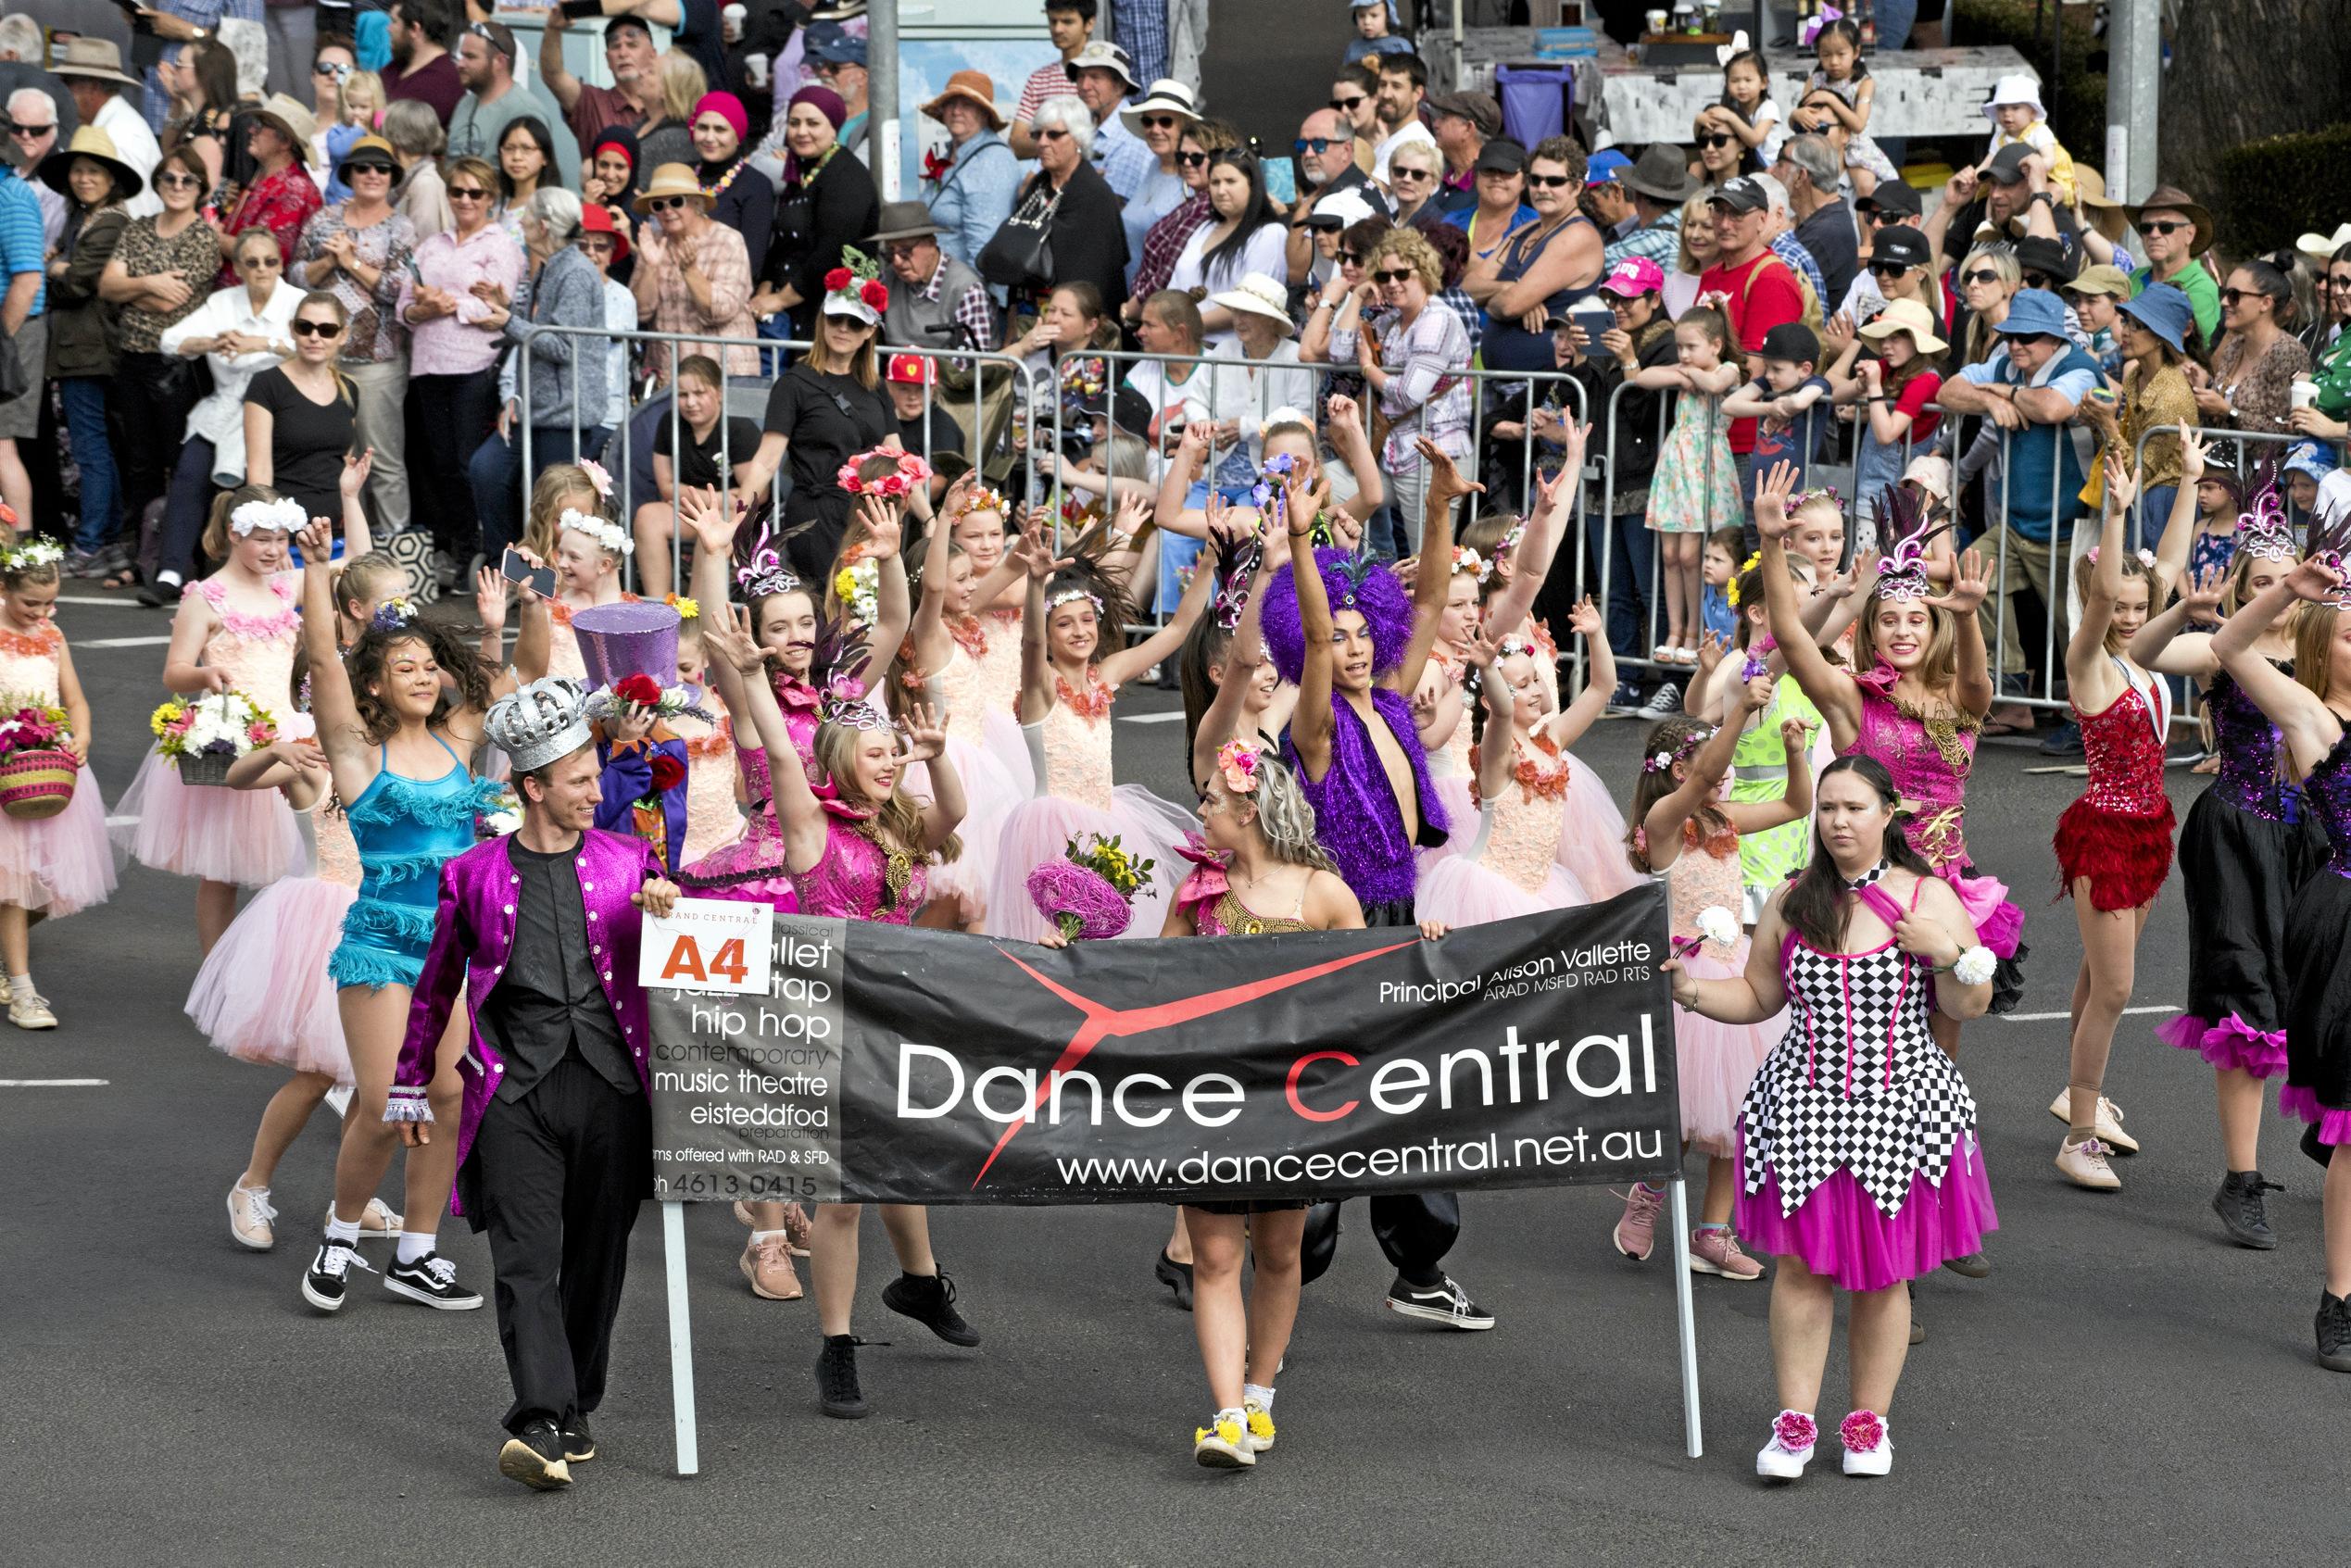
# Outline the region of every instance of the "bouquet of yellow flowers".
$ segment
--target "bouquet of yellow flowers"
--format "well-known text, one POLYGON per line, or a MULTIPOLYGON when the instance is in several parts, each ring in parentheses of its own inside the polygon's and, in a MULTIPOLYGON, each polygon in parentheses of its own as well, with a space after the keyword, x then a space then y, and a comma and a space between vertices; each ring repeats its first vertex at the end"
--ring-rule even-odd
POLYGON ((162 704, 151 715, 150 726, 160 753, 177 767, 182 783, 193 784, 222 784, 229 766, 251 751, 272 745, 278 736, 272 714, 238 690, 227 689, 184 699, 176 697, 162 704))

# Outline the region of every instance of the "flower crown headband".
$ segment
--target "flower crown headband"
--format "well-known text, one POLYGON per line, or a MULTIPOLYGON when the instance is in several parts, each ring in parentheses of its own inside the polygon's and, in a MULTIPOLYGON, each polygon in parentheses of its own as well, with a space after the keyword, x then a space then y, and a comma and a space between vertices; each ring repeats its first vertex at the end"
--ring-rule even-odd
POLYGON ((1007 510, 1008 502, 1001 493, 983 483, 974 483, 963 492, 949 509, 948 519, 949 527, 964 517, 975 512, 991 511, 1002 514, 1007 510))
POLYGON ((62 561, 65 551, 55 540, 40 536, 31 536, 0 545, 0 571, 17 573, 62 561))
POLYGON ((308 522, 308 517, 300 502, 290 497, 281 497, 270 501, 253 500, 239 505, 231 512, 230 530, 240 537, 263 530, 282 531, 290 534, 298 533, 308 522))
POLYGON ((1799 492, 1791 497, 1787 505, 1787 512, 1792 516, 1803 508, 1815 502, 1825 500, 1835 506, 1842 513, 1844 508, 1843 499, 1835 486, 1823 486, 1799 492))
POLYGON ((920 455, 878 446, 851 458, 836 471, 836 484, 849 495, 876 494, 889 499, 899 499, 929 482, 932 470, 920 455), (871 458, 886 458, 896 460, 894 470, 869 482, 861 478, 859 471, 871 458))
POLYGON ((1660 750, 1644 759, 1641 768, 1644 773, 1667 772, 1675 765, 1686 760, 1695 749, 1712 736, 1715 732, 1711 726, 1700 726, 1688 733, 1678 744, 1669 750, 1660 750))
POLYGON ((1046 599, 1046 609, 1049 614, 1062 606, 1083 600, 1090 604, 1099 618, 1105 612, 1104 600, 1090 589, 1081 584, 1073 583, 1049 594, 1046 599))
POLYGON ((578 532, 590 535, 606 553, 624 557, 634 553, 635 542, 628 530, 598 514, 585 514, 572 508, 565 508, 559 519, 559 532, 578 532))
POLYGON ((1454 546, 1452 555, 1452 574, 1456 576, 1465 574, 1479 578, 1483 577, 1487 569, 1487 563, 1476 550, 1461 546, 1454 546))
POLYGON ((392 633, 405 629, 417 619, 418 613, 414 601, 404 596, 392 596, 380 603, 370 618, 370 628, 380 633, 392 633))

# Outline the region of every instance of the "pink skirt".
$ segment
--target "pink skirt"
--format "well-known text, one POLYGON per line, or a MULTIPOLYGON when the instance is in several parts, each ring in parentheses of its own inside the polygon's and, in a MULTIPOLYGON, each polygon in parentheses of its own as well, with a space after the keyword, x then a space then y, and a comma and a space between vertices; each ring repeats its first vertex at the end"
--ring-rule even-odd
POLYGON ((2234 1013, 2216 1022, 2184 1012, 2156 1027, 2156 1037, 2174 1047, 2197 1052, 2217 1070, 2244 1070, 2256 1078, 2265 1080, 2283 1073, 2288 1062, 2285 1032, 2256 1030, 2234 1013))
POLYGON ((328 962, 341 937, 342 920, 357 897, 354 890, 316 877, 287 877, 263 889, 241 911, 204 961, 188 995, 185 1010, 218 1049, 241 1060, 327 1074, 347 1085, 353 1078, 328 962))
MULTIPOLYGON (((955 861, 933 864, 928 872, 928 889, 931 897, 959 897, 970 915, 983 912, 992 889, 999 839, 1005 823, 1015 805, 1024 797, 1024 788, 993 748, 949 738, 949 759, 956 769, 966 805, 965 815, 956 829, 962 848, 955 861)), ((909 771, 908 789, 924 799, 931 798, 926 765, 917 763, 909 771)))
POLYGON ((116 862, 106 827, 106 810, 94 775, 84 764, 65 810, 46 819, 29 821, 0 815, 0 901, 58 919, 106 900, 116 886, 116 862))
POLYGON ((1032 797, 1036 792, 1035 762, 1028 748, 1028 742, 1016 717, 1009 711, 989 710, 983 716, 982 745, 999 762, 1014 785, 1012 799, 1016 802, 1032 797))
POLYGON ((1125 938, 1156 938, 1162 934, 1172 896, 1188 864, 1176 856, 1176 847, 1199 826, 1197 818, 1138 785, 1117 785, 1109 812, 1050 796, 1020 802, 1008 815, 999 841, 985 923, 986 934, 1033 942, 1042 939, 1048 926, 1026 892, 1026 876, 1037 866, 1063 855, 1072 837, 1116 835, 1130 858, 1154 861, 1152 878, 1134 897, 1125 938))
POLYGON ((1626 821, 1607 786, 1593 769, 1574 759, 1570 768, 1566 808, 1557 858, 1595 902, 1606 901, 1649 880, 1633 869, 1628 859, 1626 821))
MULTIPOLYGON (((1741 1108, 1756 1073, 1787 1027, 1786 1011, 1756 1024, 1725 1024, 1676 1006, 1674 1011, 1678 1084, 1683 1136, 1690 1148, 1715 1158, 1729 1158, 1736 1150, 1741 1108)), ((1704 947, 1683 960, 1685 972, 1696 979, 1733 979, 1745 972, 1751 941, 1743 933, 1728 960, 1712 958, 1704 947)))
POLYGON ((1739 1149, 1741 1188, 1734 1211, 1738 1235, 1754 1248, 1779 1256, 1797 1258, 1807 1270, 1850 1291, 1875 1291, 1932 1273, 1945 1262, 1980 1250, 1982 1238, 1999 1226, 1988 1179, 1974 1135, 1963 1135, 1940 1185, 1918 1173, 1897 1214, 1890 1220, 1847 1169, 1836 1169, 1791 1215, 1783 1216, 1777 1178, 1766 1169, 1758 1191, 1748 1193, 1743 1146, 1739 1149))
POLYGON ((1438 920, 1450 926, 1466 926, 1588 904, 1584 889, 1565 869, 1553 863, 1543 886, 1531 892, 1479 860, 1454 855, 1423 860, 1414 906, 1418 918, 1438 920))
POLYGON ((1417 862, 1424 873, 1442 860, 1457 859, 1475 840, 1479 816, 1468 773, 1438 771, 1432 756, 1430 772, 1431 794, 1441 808, 1449 825, 1446 844, 1417 851, 1417 862))
POLYGON ((306 861, 302 840, 291 809, 276 790, 236 790, 221 786, 190 786, 182 783, 175 768, 152 747, 132 782, 114 808, 114 815, 133 820, 111 830, 115 844, 142 863, 160 872, 260 888, 294 872, 306 861))

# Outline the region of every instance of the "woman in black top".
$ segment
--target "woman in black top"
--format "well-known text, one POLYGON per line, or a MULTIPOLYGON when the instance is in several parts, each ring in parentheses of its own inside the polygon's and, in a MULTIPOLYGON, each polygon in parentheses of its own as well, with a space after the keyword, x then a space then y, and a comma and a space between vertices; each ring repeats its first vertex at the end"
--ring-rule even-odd
POLYGON ((1023 187, 1007 223, 1033 222, 1038 214, 1048 212, 1050 278, 1026 281, 994 275, 984 254, 979 270, 986 278, 1012 289, 1014 309, 1038 313, 1053 288, 1078 282, 1091 283, 1099 292, 1107 313, 1114 319, 1125 304, 1127 252, 1120 199, 1088 160, 1095 123, 1082 100, 1072 94, 1047 98, 1032 121, 1039 168, 1023 187))
POLYGON ((341 520, 340 484, 345 458, 353 446, 355 399, 334 364, 348 317, 338 296, 320 290, 305 296, 290 326, 296 350, 293 358, 256 375, 247 386, 244 409, 247 483, 271 488, 300 502, 307 516, 341 520))
MULTIPOLYGON (((784 499, 774 531, 779 535, 797 529, 785 545, 792 568, 806 581, 819 581, 829 571, 847 530, 853 498, 837 485, 837 471, 849 458, 896 437, 897 413, 880 392, 875 344, 880 310, 863 300, 854 279, 847 289, 822 296, 820 334, 810 351, 777 380, 771 392, 759 450, 740 477, 741 487, 756 501, 788 456, 790 490, 784 499)), ((748 543, 738 536, 738 553, 748 543)))
POLYGON ((823 278, 843 264, 842 252, 879 228, 879 194, 866 167, 838 143, 837 131, 848 116, 843 100, 827 87, 805 86, 792 96, 786 119, 786 141, 789 153, 776 207, 773 236, 763 267, 754 269, 761 282, 749 305, 754 316, 788 315, 794 338, 814 338, 823 278))
POLYGON ((735 229, 743 235, 753 279, 761 276, 773 232, 775 191, 766 175, 751 164, 747 155, 748 114, 742 102, 732 93, 715 91, 705 94, 697 106, 691 130, 698 156, 696 177, 711 200, 712 220, 735 229))

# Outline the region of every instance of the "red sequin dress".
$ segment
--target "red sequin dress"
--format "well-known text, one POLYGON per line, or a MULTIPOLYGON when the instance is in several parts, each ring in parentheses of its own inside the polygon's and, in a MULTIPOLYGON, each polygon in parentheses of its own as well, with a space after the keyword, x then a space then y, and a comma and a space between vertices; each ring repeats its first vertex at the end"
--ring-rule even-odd
POLYGON ((2170 718, 2168 688, 2118 659, 2114 660, 2126 684, 2122 694, 2095 715, 2073 709, 2081 728, 2089 776, 2088 789, 2060 817, 2053 841, 2062 879, 2061 896, 2071 894, 2078 880, 2088 877, 2093 906, 2102 913, 2136 909, 2153 899, 2168 875, 2173 859, 2174 813, 2164 786, 2165 737, 2170 718))

